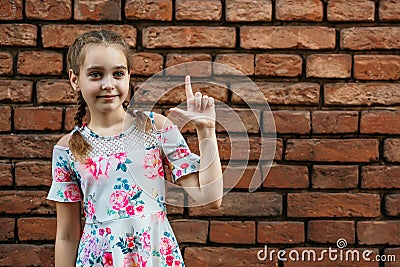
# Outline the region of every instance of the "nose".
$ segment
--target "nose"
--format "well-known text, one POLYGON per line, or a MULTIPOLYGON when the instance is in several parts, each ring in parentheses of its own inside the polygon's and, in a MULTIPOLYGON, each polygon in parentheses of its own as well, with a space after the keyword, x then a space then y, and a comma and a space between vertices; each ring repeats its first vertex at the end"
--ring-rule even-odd
POLYGON ((102 85, 101 89, 106 90, 112 90, 114 87, 113 82, 113 78, 108 75, 104 76, 102 85))

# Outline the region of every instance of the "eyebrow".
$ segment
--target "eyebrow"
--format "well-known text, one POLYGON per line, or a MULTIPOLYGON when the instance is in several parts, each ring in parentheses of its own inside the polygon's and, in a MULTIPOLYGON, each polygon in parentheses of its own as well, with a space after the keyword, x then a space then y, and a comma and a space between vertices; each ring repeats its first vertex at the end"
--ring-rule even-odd
MULTIPOLYGON (((99 69, 103 69, 103 67, 102 66, 98 66, 94 65, 95 66, 91 66, 86 69, 88 70, 99 69)), ((116 65, 118 66, 114 66, 113 69, 122 69, 127 70, 127 67, 123 65, 116 65)))

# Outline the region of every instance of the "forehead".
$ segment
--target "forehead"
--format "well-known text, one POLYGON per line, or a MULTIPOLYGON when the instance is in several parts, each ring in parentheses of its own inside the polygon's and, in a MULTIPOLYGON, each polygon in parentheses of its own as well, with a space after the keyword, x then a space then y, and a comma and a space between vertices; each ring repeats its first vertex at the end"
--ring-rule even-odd
POLYGON ((127 60, 124 53, 123 53, 122 49, 117 46, 109 45, 110 46, 102 45, 92 45, 85 48, 83 61, 82 64, 82 68, 84 69, 94 65, 97 66, 101 66, 105 68, 109 67, 111 68, 117 65, 127 66, 127 60))

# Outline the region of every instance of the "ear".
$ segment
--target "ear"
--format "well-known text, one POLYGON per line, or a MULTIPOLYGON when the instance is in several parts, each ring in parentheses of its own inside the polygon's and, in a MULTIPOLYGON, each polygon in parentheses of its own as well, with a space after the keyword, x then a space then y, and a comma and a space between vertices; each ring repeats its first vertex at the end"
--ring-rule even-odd
POLYGON ((72 87, 73 87, 74 91, 80 91, 78 81, 78 76, 76 75, 75 74, 72 69, 69 69, 68 73, 70 82, 72 87))

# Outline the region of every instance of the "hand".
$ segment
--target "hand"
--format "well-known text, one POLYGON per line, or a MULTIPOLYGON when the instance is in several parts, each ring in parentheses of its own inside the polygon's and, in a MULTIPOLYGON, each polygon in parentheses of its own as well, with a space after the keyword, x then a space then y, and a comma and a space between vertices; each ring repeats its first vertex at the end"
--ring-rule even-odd
POLYGON ((200 92, 196 92, 194 96, 191 85, 190 77, 189 75, 185 77, 185 88, 187 100, 187 111, 183 110, 179 108, 172 108, 169 110, 178 116, 183 117, 186 123, 190 121, 197 129, 211 128, 215 128, 215 121, 216 115, 215 110, 214 99, 206 95, 202 95, 200 92))

